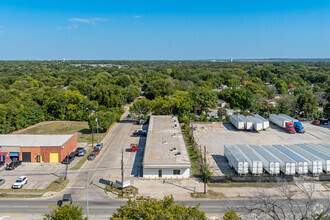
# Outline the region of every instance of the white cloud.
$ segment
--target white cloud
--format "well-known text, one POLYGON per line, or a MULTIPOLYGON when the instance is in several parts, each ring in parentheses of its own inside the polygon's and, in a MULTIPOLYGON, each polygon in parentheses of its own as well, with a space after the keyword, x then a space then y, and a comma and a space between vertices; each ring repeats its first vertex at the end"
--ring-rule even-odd
POLYGON ((69 21, 72 22, 80 23, 89 24, 95 25, 98 22, 102 22, 106 21, 106 19, 100 18, 90 18, 86 19, 82 18, 70 18, 69 21))

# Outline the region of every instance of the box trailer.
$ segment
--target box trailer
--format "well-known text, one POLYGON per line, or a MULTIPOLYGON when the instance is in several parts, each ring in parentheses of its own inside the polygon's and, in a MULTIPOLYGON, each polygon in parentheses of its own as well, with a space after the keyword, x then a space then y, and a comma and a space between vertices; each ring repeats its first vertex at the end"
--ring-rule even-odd
POLYGON ((249 171, 254 175, 259 175, 263 173, 263 163, 261 159, 249 148, 245 145, 237 145, 237 148, 243 156, 247 159, 249 167, 249 171))
POLYGON ((236 116, 244 121, 244 126, 246 130, 252 130, 253 128, 253 122, 246 117, 247 116, 241 115, 236 116))
POLYGON ((326 173, 330 173, 330 156, 327 155, 305 144, 297 144, 296 146, 300 147, 302 149, 309 152, 318 158, 322 159, 323 169, 326 173))
POLYGON ((230 117, 230 121, 232 125, 234 125, 237 129, 242 130, 243 130, 245 125, 244 120, 243 120, 239 118, 235 115, 231 115, 230 117))
POLYGON ((322 160, 319 158, 299 147, 295 145, 285 145, 285 146, 302 158, 306 160, 308 164, 308 171, 314 175, 318 175, 322 173, 323 173, 323 167, 322 160))
POLYGON ((301 133, 305 133, 305 130, 301 122, 298 120, 294 118, 284 114, 280 114, 278 115, 286 119, 288 119, 292 124, 293 122, 294 128, 296 131, 297 132, 301 133))
POLYGON ((304 175, 308 173, 308 162, 303 158, 298 155, 292 151, 280 145, 272 145, 280 151, 285 154, 291 158, 295 161, 296 161, 296 170, 297 174, 304 175))
POLYGON ((296 172, 296 162, 291 158, 286 155, 277 149, 270 145, 263 145, 262 148, 269 152, 272 156, 279 160, 280 164, 280 169, 283 174, 288 175, 294 175, 296 172))
POLYGON ((247 116, 247 118, 253 122, 253 129, 257 131, 263 130, 263 122, 257 118, 256 118, 252 116, 247 116))
POLYGON ((263 123, 263 128, 264 130, 268 128, 269 128, 270 124, 269 120, 268 120, 257 114, 254 114, 253 116, 258 119, 262 121, 263 123))
POLYGON ((329 149, 330 151, 330 145, 325 143, 319 143, 319 145, 323 146, 329 149))
POLYGON ((320 144, 308 143, 309 144, 305 144, 327 155, 330 156, 330 150, 324 146, 320 144))
POLYGON ((225 146, 224 144, 224 155, 227 159, 230 167, 235 169, 235 170, 239 175, 243 175, 248 174, 249 170, 248 169, 248 162, 246 158, 232 145, 230 145, 226 144, 225 146))
POLYGON ((269 117, 270 122, 271 122, 282 128, 283 128, 290 133, 294 134, 295 132, 295 130, 293 126, 292 122, 289 121, 289 120, 282 117, 274 114, 270 114, 269 117))
POLYGON ((273 156, 267 151, 263 148, 258 145, 250 145, 251 150, 255 152, 255 154, 259 156, 263 163, 263 167, 266 172, 272 175, 276 175, 280 174, 280 161, 273 156))

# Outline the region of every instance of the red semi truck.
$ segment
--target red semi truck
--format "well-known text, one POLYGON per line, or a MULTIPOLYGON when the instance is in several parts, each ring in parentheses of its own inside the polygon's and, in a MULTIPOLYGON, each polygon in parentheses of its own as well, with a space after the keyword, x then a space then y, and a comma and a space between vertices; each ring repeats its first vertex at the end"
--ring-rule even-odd
POLYGON ((279 126, 280 127, 284 128, 286 131, 292 134, 294 134, 296 133, 293 123, 289 121, 289 120, 278 115, 272 114, 270 114, 269 117, 270 122, 271 122, 279 126))

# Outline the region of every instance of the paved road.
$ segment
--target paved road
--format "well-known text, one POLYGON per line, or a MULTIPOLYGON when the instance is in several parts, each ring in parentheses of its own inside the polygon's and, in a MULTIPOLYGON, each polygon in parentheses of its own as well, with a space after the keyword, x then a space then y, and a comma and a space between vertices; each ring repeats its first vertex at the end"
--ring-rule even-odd
POLYGON ((128 109, 123 115, 121 121, 115 124, 103 140, 104 147, 94 161, 87 161, 81 169, 76 171, 69 171, 68 176, 70 183, 67 188, 67 189, 57 195, 54 196, 50 199, 61 199, 62 195, 68 193, 72 195, 73 200, 78 201, 86 200, 86 188, 88 183, 88 194, 89 200, 101 201, 102 200, 109 200, 109 196, 106 194, 104 189, 105 185, 103 181, 110 181, 120 180, 121 150, 126 148, 127 139, 134 130, 133 120, 127 119, 128 109), (89 172, 89 180, 87 183, 88 174, 89 172))
MULTIPOLYGON (((10 200, 0 200, 0 219, 4 216, 8 216, 14 219, 27 219, 36 218, 49 209, 49 205, 54 203, 57 201, 53 200, 44 201, 42 200, 10 200)), ((200 209, 206 213, 211 214, 216 216, 229 210, 234 210, 239 213, 245 213, 244 206, 248 201, 243 199, 239 199, 235 200, 211 200, 189 201, 177 201, 177 203, 184 202, 187 206, 191 205, 195 206, 196 204, 200 203, 200 209)), ((127 202, 120 200, 105 200, 101 201, 90 201, 89 205, 90 209, 90 219, 109 219, 112 213, 116 211, 119 206, 124 204, 127 202)), ((322 203, 326 203, 328 199, 319 199, 318 202, 322 203)), ((83 207, 86 201, 78 201, 80 202, 75 202, 75 204, 80 203, 83 207)))

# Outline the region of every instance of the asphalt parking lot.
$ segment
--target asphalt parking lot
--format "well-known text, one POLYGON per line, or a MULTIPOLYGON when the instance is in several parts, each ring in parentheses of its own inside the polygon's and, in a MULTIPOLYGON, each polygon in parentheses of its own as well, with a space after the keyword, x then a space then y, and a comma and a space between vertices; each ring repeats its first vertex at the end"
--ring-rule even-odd
POLYGON ((269 130, 257 132, 255 131, 248 131, 238 130, 230 124, 224 123, 201 124, 199 123, 194 124, 194 136, 199 146, 206 146, 207 150, 207 158, 210 165, 210 168, 214 175, 222 175, 232 171, 229 167, 226 159, 224 156, 224 144, 231 144, 235 145, 240 144, 244 144, 248 145, 252 144, 263 145, 272 145, 277 144, 284 145, 289 144, 312 143, 329 142, 330 138, 330 126, 318 126, 314 125, 309 122, 302 122, 303 126, 305 127, 306 133, 302 134, 299 133, 293 134, 288 133, 284 130, 275 125, 271 124, 269 130))
MULTIPOLYGON (((5 183, 2 185, 0 185, 0 189, 11 189, 12 184, 15 182, 18 177, 23 176, 27 176, 28 180, 27 184, 23 186, 23 189, 46 189, 51 182, 63 176, 63 172, 67 169, 65 164, 57 163, 24 163, 13 170, 5 170, 5 166, 1 167, 0 172, 0 178, 5 179, 5 183)), ((74 161, 70 165, 69 163, 68 169, 75 166, 79 162, 82 157, 76 157, 74 161)))

